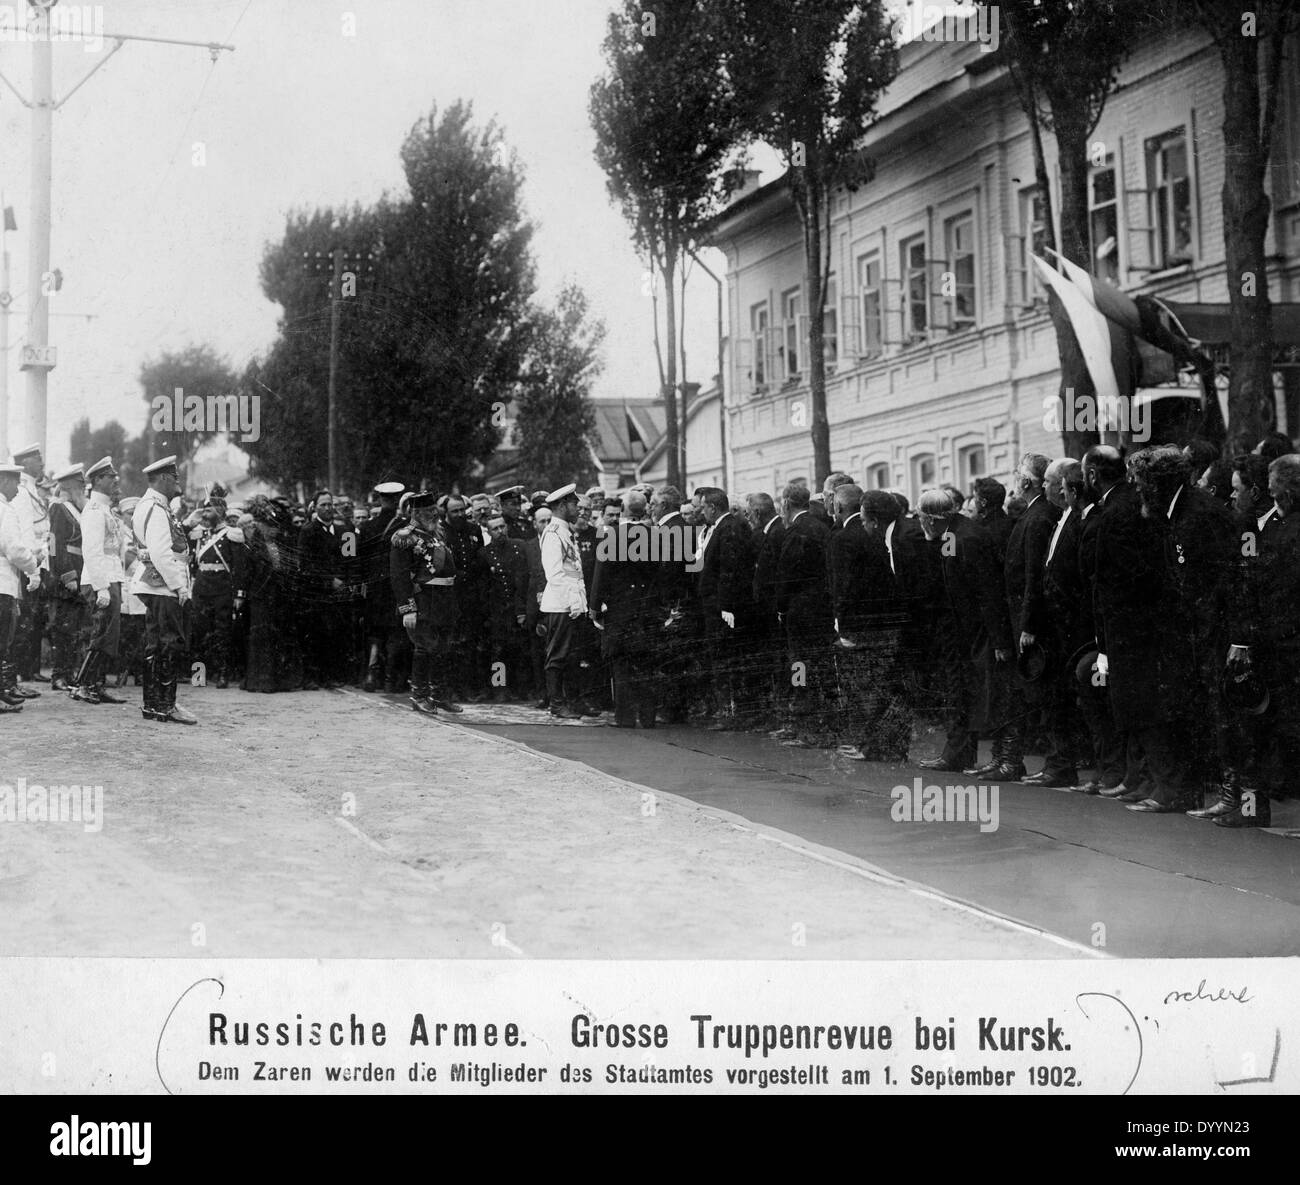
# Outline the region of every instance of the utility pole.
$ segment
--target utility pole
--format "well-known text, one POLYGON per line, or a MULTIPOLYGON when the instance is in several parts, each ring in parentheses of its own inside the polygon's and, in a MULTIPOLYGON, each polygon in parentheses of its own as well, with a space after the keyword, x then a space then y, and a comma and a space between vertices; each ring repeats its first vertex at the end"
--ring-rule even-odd
MULTIPOLYGON (((48 297, 51 287, 49 264, 51 212, 53 114, 128 41, 144 41, 207 48, 214 64, 220 51, 233 51, 233 45, 120 34, 96 33, 116 43, 60 100, 54 98, 51 28, 51 13, 58 0, 28 0, 30 12, 25 34, 32 47, 32 98, 26 99, 2 73, 1 80, 31 112, 31 196, 28 271, 28 327, 20 365, 26 373, 26 412, 24 440, 39 444, 47 452, 47 401, 48 373, 57 363, 57 350, 48 343, 48 297)), ((70 38, 78 27, 80 14, 74 9, 59 36, 70 38)))
POLYGON ((323 272, 328 265, 332 275, 330 287, 330 333, 328 363, 327 429, 328 483, 331 493, 340 494, 339 477, 339 452, 337 442, 337 379, 341 306, 344 296, 355 295, 355 273, 363 270, 371 274, 374 269, 374 254, 348 256, 343 248, 335 246, 328 257, 318 251, 314 257, 304 251, 304 264, 310 271, 323 272))
POLYGON ((0 232, 0 304, 0 460, 7 459, 11 454, 8 436, 9 399, 9 319, 12 296, 10 284, 10 257, 7 242, 7 235, 9 228, 9 210, 0 196, 0 214, 3 218, 3 228, 0 232))

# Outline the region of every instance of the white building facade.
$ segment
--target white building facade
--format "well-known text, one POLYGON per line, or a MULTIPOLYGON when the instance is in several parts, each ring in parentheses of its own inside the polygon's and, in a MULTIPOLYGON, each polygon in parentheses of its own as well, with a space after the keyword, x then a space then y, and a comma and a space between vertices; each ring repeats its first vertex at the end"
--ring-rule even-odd
MULTIPOLYGON (((1000 56, 969 42, 914 42, 902 47, 899 73, 861 147, 875 163, 874 179, 856 192, 832 195, 830 283, 825 321, 832 464, 871 488, 897 487, 914 499, 924 487, 950 481, 965 490, 981 475, 1007 477, 1024 450, 1059 455, 1061 438, 1045 411, 1056 401, 1060 370, 1055 335, 1029 256, 1042 243, 1043 204, 1037 192, 1029 127, 1000 56)), ((1190 30, 1134 48, 1092 138, 1088 184, 1092 270, 1133 293, 1153 292, 1173 301, 1227 305, 1220 195, 1223 175, 1222 76, 1217 48, 1190 30)), ((792 477, 812 478, 803 233, 783 179, 741 196, 715 221, 710 242, 726 254, 729 315, 726 415, 732 491, 777 490, 792 477)), ((1271 174, 1270 293, 1274 302, 1300 301, 1300 70, 1285 70, 1271 174)), ((1296 436, 1299 394, 1292 369, 1278 401, 1279 426, 1296 436)), ((1054 214, 1060 209, 1054 138, 1044 135, 1054 214)))

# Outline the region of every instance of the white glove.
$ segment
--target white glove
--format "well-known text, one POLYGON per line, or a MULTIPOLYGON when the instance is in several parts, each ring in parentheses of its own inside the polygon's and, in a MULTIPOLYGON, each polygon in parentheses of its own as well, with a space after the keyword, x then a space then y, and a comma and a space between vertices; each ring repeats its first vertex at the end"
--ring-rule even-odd
POLYGON ((191 601, 191 591, 188 586, 184 586, 177 590, 178 602, 182 606, 191 601))
POLYGON ((111 601, 109 590, 106 589, 97 591, 96 598, 96 609, 104 609, 108 607, 111 601))
POLYGON ((408 631, 413 630, 417 623, 417 614, 413 612, 402 615, 402 626, 408 631))
POLYGON ((40 572, 38 568, 38 571, 27 578, 27 587, 29 591, 35 591, 40 588, 41 582, 40 572))
POLYGON ((735 627, 735 618, 734 614, 726 611, 721 611, 721 617, 725 625, 729 628, 734 629, 735 627))
POLYGON ((1108 675, 1108 662, 1107 657, 1104 653, 1099 653, 1096 660, 1095 669, 1098 675, 1104 677, 1108 675))

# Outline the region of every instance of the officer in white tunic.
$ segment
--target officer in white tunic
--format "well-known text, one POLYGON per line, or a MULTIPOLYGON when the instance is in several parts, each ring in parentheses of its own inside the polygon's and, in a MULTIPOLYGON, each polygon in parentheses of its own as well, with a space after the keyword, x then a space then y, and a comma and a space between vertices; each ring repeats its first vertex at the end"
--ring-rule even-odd
POLYGON ((112 500, 120 491, 119 478, 111 457, 105 457, 86 470, 85 476, 92 492, 81 514, 82 553, 82 591, 91 620, 91 634, 87 650, 70 693, 71 698, 86 704, 119 704, 127 702, 108 693, 105 687, 106 676, 116 665, 120 642, 120 615, 125 574, 123 560, 125 548, 124 533, 112 509, 112 500))
MULTIPOLYGON (((31 444, 15 453, 12 458, 21 471, 19 488, 11 503, 25 545, 36 555, 38 570, 22 590, 20 616, 10 658, 16 664, 20 679, 47 682, 40 670, 41 642, 53 580, 49 569, 48 546, 49 524, 47 495, 40 485, 44 477, 43 455, 39 444, 31 444)), ((20 694, 32 699, 40 694, 37 690, 20 687, 20 694)))
POLYGON ((12 651, 23 585, 38 573, 37 558, 25 539, 11 501, 18 495, 20 466, 0 462, 0 715, 19 711, 27 699, 17 689, 16 667, 12 651))
POLYGON ((540 552, 546 583, 539 606, 546 623, 545 679, 551 714, 561 718, 580 718, 584 713, 575 705, 578 697, 577 623, 588 611, 581 559, 570 524, 577 514, 578 497, 574 483, 551 492, 546 501, 554 516, 541 535, 540 552))
POLYGON ((143 691, 142 716, 147 719, 192 725, 198 722, 194 716, 176 704, 177 668, 187 646, 183 608, 191 596, 187 538, 172 512, 169 501, 181 491, 176 456, 168 456, 144 468, 143 472, 150 487, 135 508, 132 522, 135 539, 148 557, 131 590, 145 603, 145 681, 143 691))

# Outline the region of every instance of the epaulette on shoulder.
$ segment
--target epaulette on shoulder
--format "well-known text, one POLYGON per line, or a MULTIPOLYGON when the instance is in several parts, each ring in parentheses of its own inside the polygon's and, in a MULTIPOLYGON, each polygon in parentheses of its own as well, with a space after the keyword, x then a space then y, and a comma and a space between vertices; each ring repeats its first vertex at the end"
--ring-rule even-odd
POLYGON ((393 533, 390 540, 391 546, 396 547, 409 547, 412 543, 412 528, 408 526, 399 529, 393 533))

